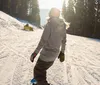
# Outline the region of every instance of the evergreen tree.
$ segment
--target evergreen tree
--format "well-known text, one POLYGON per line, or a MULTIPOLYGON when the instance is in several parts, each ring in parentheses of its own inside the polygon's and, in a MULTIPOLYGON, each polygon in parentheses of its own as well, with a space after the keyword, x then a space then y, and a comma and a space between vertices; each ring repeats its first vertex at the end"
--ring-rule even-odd
POLYGON ((66 0, 64 0, 62 10, 62 17, 66 20, 67 20, 66 17, 67 13, 66 15, 67 12, 67 10, 66 3, 67 3, 66 0))
POLYGON ((70 27, 68 28, 67 32, 73 34, 74 32, 74 24, 73 24, 75 20, 75 11, 74 7, 75 1, 73 0, 68 0, 68 3, 66 0, 63 2, 62 13, 63 17, 65 20, 65 21, 70 23, 70 27))
POLYGON ((4 0, 2 0, 1 3, 1 10, 2 10, 7 13, 8 13, 7 6, 8 8, 8 1, 4 0))
POLYGON ((40 13, 38 2, 38 0, 33 0, 32 3, 33 3, 32 8, 32 18, 36 23, 36 24, 40 25, 40 17, 39 13, 40 13))
POLYGON ((12 16, 17 17, 15 18, 19 18, 25 20, 29 20, 29 22, 38 24, 39 26, 40 24, 40 20, 39 9, 38 0, 0 0, 0 10, 1 10, 11 15, 12 16))
POLYGON ((96 11, 95 16, 96 14, 95 19, 95 24, 93 36, 97 38, 100 38, 100 1, 98 0, 96 0, 96 6, 95 7, 96 11))
POLYGON ((0 12, 2 9, 2 0, 0 0, 0 12))
POLYGON ((74 13, 74 4, 73 0, 69 0, 67 3, 66 0, 64 0, 62 12, 62 14, 66 21, 69 22, 73 21, 74 13), (68 6, 65 4, 68 3, 68 6))
POLYGON ((40 14, 39 16, 40 12, 38 2, 38 0, 30 0, 29 5, 29 12, 28 19, 32 22, 34 22, 38 25, 40 25, 40 14))
POLYGON ((10 15, 14 16, 15 17, 19 16, 18 15, 18 2, 17 4, 18 0, 13 0, 15 1, 11 0, 11 4, 10 8, 11 6, 11 11, 10 15))
POLYGON ((87 22, 88 20, 87 24, 88 22, 87 29, 87 33, 90 38, 91 36, 92 38, 95 25, 95 0, 88 0, 88 13, 87 22))
POLYGON ((11 6, 11 0, 6 0, 8 1, 4 0, 2 0, 0 1, 1 3, 0 7, 1 5, 0 10, 2 10, 7 13, 9 14, 11 12, 10 8, 11 10, 10 4, 11 6))
POLYGON ((73 22, 74 26, 73 25, 74 29, 74 34, 81 35, 83 35, 84 31, 84 25, 86 14, 87 16, 85 9, 86 11, 84 4, 84 0, 77 0, 75 5, 75 9, 76 13, 75 14, 75 21, 73 22))
POLYGON ((19 18, 24 19, 25 20, 27 16, 28 10, 28 0, 19 0, 18 3, 18 10, 19 18))
POLYGON ((70 22, 70 26, 68 30, 68 32, 74 34, 79 35, 92 37, 94 31, 95 23, 95 0, 69 0, 68 3, 68 5, 66 9, 63 5, 63 9, 64 7, 63 11, 64 9, 67 10, 63 12, 66 12, 64 13, 64 17, 67 22, 70 22))

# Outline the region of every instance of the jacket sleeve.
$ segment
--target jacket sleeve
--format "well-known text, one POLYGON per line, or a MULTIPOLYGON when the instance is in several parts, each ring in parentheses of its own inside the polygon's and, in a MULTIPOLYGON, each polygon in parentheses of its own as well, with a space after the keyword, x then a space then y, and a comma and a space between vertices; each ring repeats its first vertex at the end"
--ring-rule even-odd
POLYGON ((43 46, 44 46, 48 39, 50 35, 50 23, 48 22, 45 27, 41 38, 39 43, 35 51, 35 53, 39 53, 39 52, 43 46))
POLYGON ((66 26, 63 28, 65 28, 63 40, 62 41, 61 52, 64 53, 66 45, 66 26))

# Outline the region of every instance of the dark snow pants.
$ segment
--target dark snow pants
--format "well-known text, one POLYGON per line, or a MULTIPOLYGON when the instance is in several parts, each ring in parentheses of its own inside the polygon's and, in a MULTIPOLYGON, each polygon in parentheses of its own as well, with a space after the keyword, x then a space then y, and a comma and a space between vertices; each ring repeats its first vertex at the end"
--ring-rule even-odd
POLYGON ((34 78, 36 79, 37 83, 37 85, 48 85, 48 83, 46 79, 46 70, 50 67, 52 66, 53 62, 47 62, 43 61, 40 59, 39 58, 34 69, 34 78))

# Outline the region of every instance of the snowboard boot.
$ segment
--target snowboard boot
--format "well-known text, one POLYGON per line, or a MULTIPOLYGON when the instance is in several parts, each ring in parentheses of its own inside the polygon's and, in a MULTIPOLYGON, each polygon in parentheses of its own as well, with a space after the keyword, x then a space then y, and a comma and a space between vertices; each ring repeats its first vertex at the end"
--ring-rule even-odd
MULTIPOLYGON (((38 85, 36 84, 32 83, 34 84, 31 85, 38 85)), ((50 84, 48 83, 48 85, 52 85, 50 84)))

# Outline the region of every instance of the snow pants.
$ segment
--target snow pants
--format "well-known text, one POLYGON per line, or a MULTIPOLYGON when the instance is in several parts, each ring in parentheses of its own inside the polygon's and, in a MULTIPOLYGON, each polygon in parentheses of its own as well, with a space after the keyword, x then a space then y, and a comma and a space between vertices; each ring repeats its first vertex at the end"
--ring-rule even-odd
POLYGON ((37 83, 37 85, 48 85, 48 83, 46 79, 46 73, 48 72, 46 72, 48 68, 50 68, 52 65, 54 61, 52 62, 47 62, 43 61, 39 58, 35 66, 34 71, 34 78, 36 79, 37 83))

